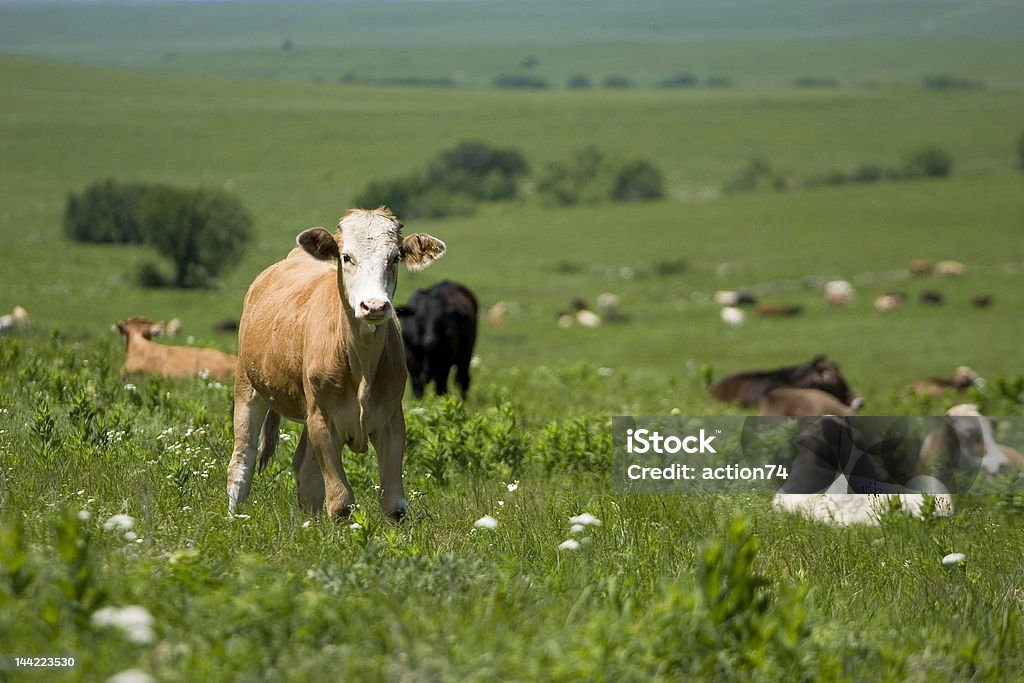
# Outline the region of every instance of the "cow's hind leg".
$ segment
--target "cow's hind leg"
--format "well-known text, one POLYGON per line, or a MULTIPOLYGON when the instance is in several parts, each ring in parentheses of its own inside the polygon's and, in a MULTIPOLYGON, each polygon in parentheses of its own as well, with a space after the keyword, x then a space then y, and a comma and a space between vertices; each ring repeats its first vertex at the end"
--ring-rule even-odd
POLYGON ((313 452, 322 474, 328 515, 333 518, 346 517, 351 513, 355 503, 354 493, 345 473, 341 456, 342 444, 334 435, 330 425, 321 413, 315 412, 307 417, 307 428, 309 435, 309 447, 313 452))
POLYGON ((229 512, 233 515, 238 505, 244 502, 249 494, 257 458, 261 432, 269 407, 262 397, 253 389, 243 374, 239 373, 235 385, 234 418, 234 447, 227 474, 227 490, 229 501, 229 512))
POLYGON ((318 515, 323 508, 325 497, 325 488, 323 476, 316 458, 310 449, 308 430, 304 426, 294 455, 292 464, 297 486, 298 506, 306 513, 312 515, 318 515))

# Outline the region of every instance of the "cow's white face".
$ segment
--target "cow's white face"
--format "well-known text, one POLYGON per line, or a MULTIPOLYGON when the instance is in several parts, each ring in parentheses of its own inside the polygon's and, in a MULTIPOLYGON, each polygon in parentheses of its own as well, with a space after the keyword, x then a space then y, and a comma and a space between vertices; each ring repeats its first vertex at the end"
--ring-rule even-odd
POLYGON ((339 287, 346 309, 355 320, 374 326, 388 320, 393 314, 392 298, 397 284, 397 266, 402 261, 412 270, 422 269, 444 254, 446 249, 444 243, 428 235, 418 234, 401 238, 402 223, 385 207, 374 210, 352 210, 340 220, 337 232, 333 235, 323 228, 312 228, 300 234, 297 241, 304 250, 320 260, 334 260, 338 263, 339 287))

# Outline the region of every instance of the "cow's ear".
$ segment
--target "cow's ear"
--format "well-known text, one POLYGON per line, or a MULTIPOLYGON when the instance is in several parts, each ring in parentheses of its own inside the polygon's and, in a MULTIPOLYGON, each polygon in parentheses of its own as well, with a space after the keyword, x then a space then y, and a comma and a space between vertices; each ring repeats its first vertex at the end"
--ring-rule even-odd
POLYGON ((316 259, 321 260, 340 260, 340 250, 337 242, 332 234, 323 227, 315 227, 306 230, 299 234, 296 241, 299 246, 316 259))
POLYGON ((397 306, 394 308, 396 315, 400 318, 412 317, 414 314, 414 310, 407 305, 405 306, 397 306))
POLYGON ((429 235, 417 233, 403 238, 401 245, 401 254, 403 262, 411 271, 418 271, 423 269, 446 253, 446 245, 441 241, 429 235))

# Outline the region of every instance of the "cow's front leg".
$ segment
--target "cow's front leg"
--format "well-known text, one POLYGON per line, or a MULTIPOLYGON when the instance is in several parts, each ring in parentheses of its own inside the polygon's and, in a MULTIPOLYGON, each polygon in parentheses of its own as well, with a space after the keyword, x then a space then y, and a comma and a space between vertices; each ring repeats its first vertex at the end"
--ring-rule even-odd
POLYGON ((328 515, 333 518, 346 517, 350 514, 355 504, 354 493, 345 473, 342 461, 342 444, 332 432, 329 424, 319 411, 308 416, 306 427, 308 431, 310 445, 322 475, 328 515))
POLYGON ((407 514, 407 505, 402 478, 402 470, 405 441, 405 430, 404 415, 400 407, 389 423, 378 432, 370 436, 377 454, 381 485, 380 502, 384 514, 393 519, 400 519, 407 514))
POLYGON ((312 515, 318 515, 323 507, 325 499, 325 487, 323 475, 315 455, 311 451, 309 443, 308 428, 304 427, 301 434, 292 462, 293 470, 297 486, 298 506, 306 513, 312 515))

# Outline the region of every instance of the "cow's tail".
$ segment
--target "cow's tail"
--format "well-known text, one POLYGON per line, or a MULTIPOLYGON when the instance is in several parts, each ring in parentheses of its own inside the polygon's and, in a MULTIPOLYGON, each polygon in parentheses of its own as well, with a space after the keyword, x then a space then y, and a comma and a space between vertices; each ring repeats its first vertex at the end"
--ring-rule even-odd
POLYGON ((275 453, 279 440, 279 431, 281 419, 281 414, 269 409, 266 415, 261 429, 260 440, 261 444, 258 471, 264 470, 275 453))

